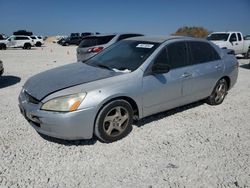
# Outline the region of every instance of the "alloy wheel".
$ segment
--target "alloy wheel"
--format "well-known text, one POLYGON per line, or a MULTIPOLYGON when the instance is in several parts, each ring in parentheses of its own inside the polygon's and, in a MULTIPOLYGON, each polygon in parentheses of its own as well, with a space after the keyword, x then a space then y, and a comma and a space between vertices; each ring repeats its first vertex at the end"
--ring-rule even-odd
POLYGON ((118 106, 113 108, 109 111, 104 119, 103 124, 103 129, 107 135, 112 137, 117 136, 118 136, 123 133, 126 128, 128 124, 129 116, 128 110, 121 106, 118 106))

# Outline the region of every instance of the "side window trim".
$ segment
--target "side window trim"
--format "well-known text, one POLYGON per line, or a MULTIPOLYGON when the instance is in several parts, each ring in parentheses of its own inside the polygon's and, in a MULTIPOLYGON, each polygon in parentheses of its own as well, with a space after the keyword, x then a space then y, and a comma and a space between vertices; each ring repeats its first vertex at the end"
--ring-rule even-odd
POLYGON ((144 72, 144 76, 152 75, 151 74, 152 69, 151 71, 151 69, 154 64, 155 64, 156 60, 161 54, 165 50, 167 58, 166 56, 166 59, 170 58, 168 56, 168 52, 167 47, 172 44, 181 43, 185 43, 186 51, 186 62, 185 66, 178 67, 174 68, 170 68, 170 71, 173 70, 185 67, 192 65, 190 60, 188 59, 190 59, 190 55, 188 46, 187 41, 177 41, 166 45, 163 47, 162 48, 155 56, 144 72))

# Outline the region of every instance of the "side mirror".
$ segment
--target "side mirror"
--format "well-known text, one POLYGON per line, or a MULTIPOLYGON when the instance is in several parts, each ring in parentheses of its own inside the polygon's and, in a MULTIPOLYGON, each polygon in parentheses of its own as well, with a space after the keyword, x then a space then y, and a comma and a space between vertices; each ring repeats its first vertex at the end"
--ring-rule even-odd
POLYGON ((169 65, 168 65, 165 63, 156 63, 158 64, 154 64, 152 67, 152 73, 155 74, 161 74, 166 73, 170 71, 170 69, 169 65))

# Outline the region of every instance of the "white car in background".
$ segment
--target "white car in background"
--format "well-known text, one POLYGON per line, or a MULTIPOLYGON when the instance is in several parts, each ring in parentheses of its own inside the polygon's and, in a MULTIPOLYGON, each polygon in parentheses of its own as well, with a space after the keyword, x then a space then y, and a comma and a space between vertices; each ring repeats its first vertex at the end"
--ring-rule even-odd
POLYGON ((31 49, 31 47, 35 44, 33 39, 31 37, 22 35, 13 35, 11 36, 5 40, 0 40, 0 50, 5 50, 7 48, 16 48, 31 49))
POLYGON ((234 50, 235 54, 236 55, 241 54, 245 56, 245 58, 250 58, 250 40, 244 40, 244 38, 241 32, 214 32, 209 35, 208 35, 207 39, 209 40, 221 48, 234 50))
POLYGON ((38 47, 42 47, 40 46, 44 45, 44 41, 42 37, 40 36, 31 36, 31 37, 34 41, 35 46, 38 47))

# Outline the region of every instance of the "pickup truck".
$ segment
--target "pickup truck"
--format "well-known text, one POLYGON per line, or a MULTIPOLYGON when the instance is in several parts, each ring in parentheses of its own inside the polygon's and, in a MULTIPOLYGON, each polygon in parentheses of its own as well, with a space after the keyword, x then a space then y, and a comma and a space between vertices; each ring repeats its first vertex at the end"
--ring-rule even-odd
POLYGON ((209 40, 220 47, 221 48, 226 49, 230 49, 234 50, 235 54, 236 55, 241 54, 245 56, 245 58, 250 58, 250 40, 244 40, 243 36, 241 32, 214 32, 209 35, 208 35, 207 39, 209 40))

